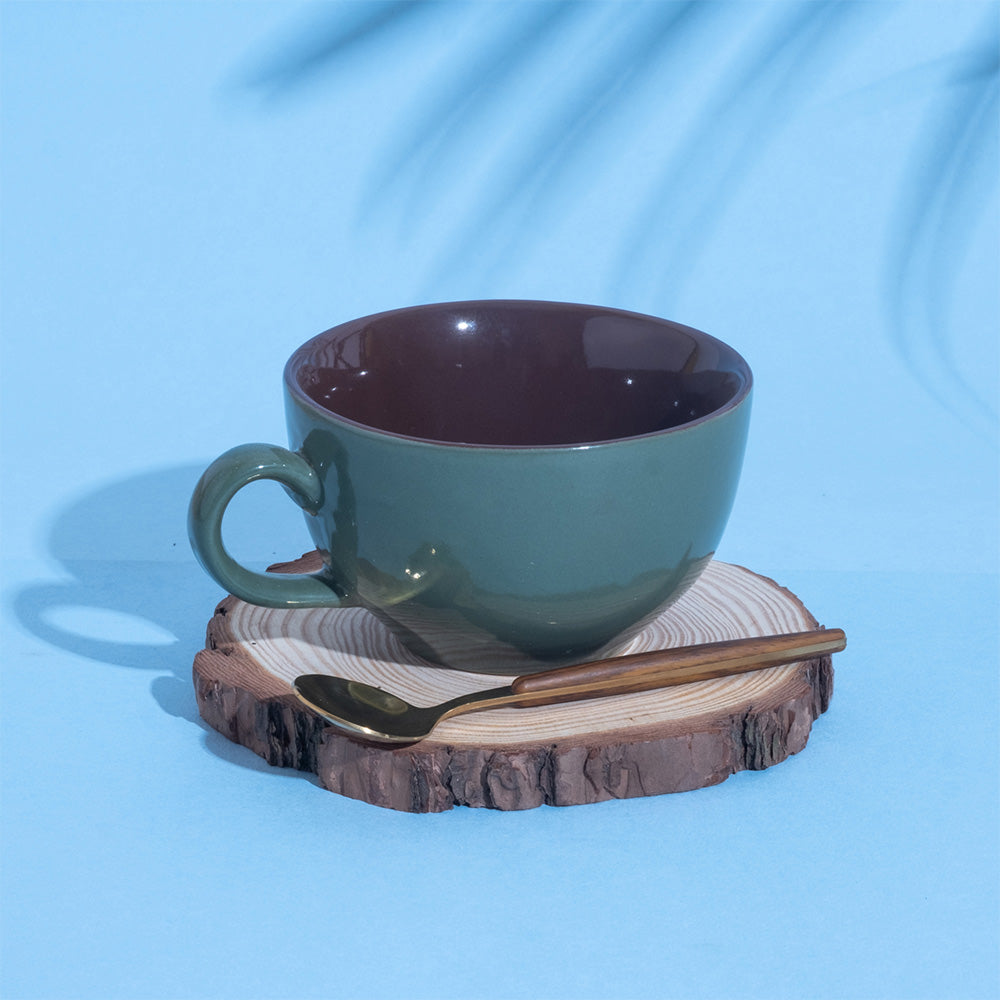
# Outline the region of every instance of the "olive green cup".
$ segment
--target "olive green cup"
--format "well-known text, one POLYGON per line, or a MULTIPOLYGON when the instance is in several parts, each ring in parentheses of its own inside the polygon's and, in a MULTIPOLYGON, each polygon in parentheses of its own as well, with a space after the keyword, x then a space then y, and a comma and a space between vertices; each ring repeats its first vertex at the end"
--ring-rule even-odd
POLYGON ((613 654, 693 583, 718 546, 734 500, 747 436, 753 376, 738 352, 702 332, 649 316, 592 306, 526 301, 478 301, 420 306, 383 313, 336 326, 300 347, 285 366, 284 387, 290 449, 268 444, 243 445, 225 453, 204 472, 191 501, 188 526, 194 551, 207 572, 230 593, 252 604, 284 608, 364 607, 376 616, 413 652, 434 664, 477 672, 522 674, 613 654), (225 506, 242 486, 259 479, 278 480, 302 510, 325 565, 317 574, 260 574, 239 565, 222 545, 225 506))

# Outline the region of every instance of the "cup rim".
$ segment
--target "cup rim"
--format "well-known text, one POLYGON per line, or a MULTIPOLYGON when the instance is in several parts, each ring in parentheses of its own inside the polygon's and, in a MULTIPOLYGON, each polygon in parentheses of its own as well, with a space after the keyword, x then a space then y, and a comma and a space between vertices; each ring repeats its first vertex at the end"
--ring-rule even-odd
POLYGON ((338 324, 318 334, 298 347, 289 358, 284 368, 283 377, 286 390, 298 405, 330 422, 341 424, 368 435, 437 448, 513 452, 564 452, 614 446, 680 434, 716 420, 736 409, 750 397, 753 386, 752 370, 743 355, 729 344, 701 330, 651 314, 600 305, 537 299, 475 299, 423 303, 374 313, 338 324), (682 424, 628 436, 562 444, 495 444, 449 441, 406 434, 359 422, 322 406, 306 394, 295 377, 297 370, 318 344, 347 327, 352 327, 395 315, 453 308, 485 308, 523 307, 554 307, 577 311, 596 311, 605 316, 642 320, 685 333, 701 344, 720 347, 732 355, 742 384, 738 391, 722 406, 682 424))

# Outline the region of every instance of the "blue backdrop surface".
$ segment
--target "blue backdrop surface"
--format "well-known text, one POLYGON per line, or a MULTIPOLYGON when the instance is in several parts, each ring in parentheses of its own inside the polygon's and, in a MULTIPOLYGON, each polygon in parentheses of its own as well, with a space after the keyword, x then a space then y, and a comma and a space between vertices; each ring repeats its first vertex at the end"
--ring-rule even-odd
MULTIPOLYGON (((1000 7, 993 2, 691 2, 2 3, 2 20, 2 681, 2 997, 14 1000, 293 998, 852 998, 990 1000, 998 995, 998 265, 997 126, 1000 7), (298 343, 341 320, 415 302, 514 296, 594 302, 667 316, 719 335, 749 358, 757 383, 751 439, 736 508, 719 554, 791 586, 823 622, 847 629, 833 703, 800 756, 700 792, 566 809, 404 816, 333 796, 299 773, 271 768, 201 723, 189 672, 219 590, 196 566, 185 537, 186 500, 213 456, 241 441, 283 440, 280 369, 298 343)), ((226 529, 233 550, 259 568, 310 546, 298 511, 267 483, 239 495, 226 529)))

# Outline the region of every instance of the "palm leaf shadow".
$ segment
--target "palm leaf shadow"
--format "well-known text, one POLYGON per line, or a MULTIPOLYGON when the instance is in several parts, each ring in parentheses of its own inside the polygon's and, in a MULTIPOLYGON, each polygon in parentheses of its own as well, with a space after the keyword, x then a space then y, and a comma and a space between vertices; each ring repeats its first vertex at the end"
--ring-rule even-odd
POLYGON ((447 5, 443 0, 387 0, 374 3, 340 3, 319 5, 319 13, 311 12, 305 23, 299 26, 294 35, 271 48, 267 57, 256 60, 256 65, 244 75, 244 85, 258 90, 273 98, 286 95, 314 80, 323 72, 335 68, 343 58, 367 46, 376 45, 397 30, 408 28, 447 5))
MULTIPOLYGON (((665 3, 625 5, 624 28, 605 37, 601 50, 591 54, 584 71, 577 73, 572 87, 559 99, 549 101, 543 108, 540 121, 531 132, 523 131, 517 146, 505 151, 507 164, 492 175, 490 188, 484 190, 477 206, 471 207, 454 243, 455 251, 438 261, 437 272, 444 275, 461 263, 464 250, 480 231, 493 233, 492 257, 507 256, 516 237, 509 237, 506 244, 499 238, 500 222, 506 221, 506 231, 517 233, 555 211, 563 192, 569 189, 566 175, 572 170, 590 172, 590 186, 600 185, 607 163, 632 154, 626 147, 610 155, 607 146, 602 151, 602 164, 596 167, 585 150, 624 113, 636 96, 665 65, 672 65, 688 42, 727 11, 728 5, 688 0, 665 3)), ((586 7, 593 18, 606 6, 599 4, 586 7)), ((674 72, 674 82, 679 84, 681 71, 674 72)))
POLYGON ((637 18, 633 30, 625 35, 616 46, 609 45, 603 59, 597 60, 589 78, 574 96, 564 118, 559 113, 551 120, 548 131, 520 160, 517 171, 512 173, 494 206, 511 203, 520 191, 532 191, 525 213, 531 217, 553 203, 551 195, 560 189, 562 176, 582 159, 584 149, 598 132, 620 114, 648 78, 677 55, 698 30, 714 24, 723 10, 723 5, 702 3, 698 0, 676 0, 672 3, 653 5, 647 17, 637 18))
MULTIPOLYGON (((866 23, 872 8, 830 0, 781 6, 768 31, 741 44, 735 68, 722 67, 716 95, 700 112, 691 133, 677 142, 668 134, 654 188, 642 199, 616 262, 613 286, 629 289, 637 277, 654 269, 655 293, 662 308, 677 293, 725 211, 769 143, 792 116, 855 29, 866 23)), ((600 185, 609 159, 630 157, 627 146, 612 154, 602 149, 602 166, 578 154, 636 95, 639 88, 665 65, 671 67, 680 51, 703 29, 744 33, 749 23, 745 11, 731 5, 694 2, 636 5, 635 29, 607 42, 602 58, 596 58, 578 75, 576 86, 561 103, 553 103, 542 126, 511 154, 515 164, 494 177, 492 187, 468 213, 451 251, 438 262, 436 273, 442 278, 463 263, 465 250, 481 232, 491 232, 493 258, 509 256, 521 232, 559 202, 563 176, 570 166, 580 171, 590 165, 594 184, 600 185), (498 233, 510 233, 505 244, 498 233)), ((682 69, 670 78, 672 87, 683 86, 682 69)))
POLYGON ((843 53, 845 44, 871 13, 871 8, 829 0, 821 0, 782 10, 764 35, 741 47, 741 64, 721 79, 716 94, 699 115, 694 126, 659 172, 659 179, 636 218, 618 266, 618 280, 626 284, 628 276, 650 273, 661 295, 677 295, 724 212, 780 130, 787 125, 835 57, 843 53))
POLYGON ((386 192, 396 183, 407 182, 422 193, 421 201, 426 202, 436 179, 447 175, 446 163, 452 159, 464 133, 487 114, 489 104, 503 94, 504 89, 526 66, 545 53, 558 36, 583 9, 576 0, 552 0, 552 2, 527 4, 517 17, 511 17, 507 8, 492 12, 495 20, 486 40, 458 63, 433 93, 422 95, 423 108, 409 115, 401 126, 399 139, 385 150, 368 187, 368 192, 361 209, 364 214, 375 210, 381 203, 386 192))
MULTIPOLYGON (((625 25, 575 70, 571 88, 544 103, 538 125, 503 154, 505 161, 463 216, 458 233, 438 259, 435 270, 444 275, 466 261, 466 247, 483 231, 494 233, 491 254, 502 257, 518 235, 508 236, 506 247, 498 235, 502 222, 508 234, 521 232, 517 221, 536 219, 559 200, 567 171, 587 169, 587 157, 580 152, 628 106, 665 64, 669 66, 694 33, 728 19, 728 32, 745 32, 749 15, 737 5, 690 0, 612 4, 558 0, 552 3, 502 4, 499 20, 432 95, 421 96, 422 110, 410 114, 400 139, 385 154, 361 208, 366 215, 376 210, 389 186, 406 182, 412 186, 407 215, 434 214, 449 176, 447 166, 471 125, 490 113, 488 107, 527 64, 543 55, 574 18, 602 18, 612 11, 625 25)), ((616 285, 643 271, 644 262, 657 259, 660 294, 678 288, 746 174, 793 108, 808 97, 808 82, 838 43, 838 29, 856 18, 860 5, 820 0, 781 6, 782 14, 769 36, 742 45, 742 65, 722 74, 720 90, 692 133, 665 157, 656 186, 640 207, 617 263, 616 285)), ((256 76, 274 87, 289 87, 401 26, 412 26, 418 14, 442 20, 465 8, 463 3, 416 2, 363 5, 360 14, 343 18, 325 38, 314 30, 306 41, 256 76)), ((600 185, 602 170, 592 169, 593 183, 600 185)), ((628 158, 627 147, 616 154, 628 158)))
POLYGON ((910 170, 897 213, 886 275, 891 337, 894 349, 918 383, 937 402, 972 429, 992 437, 997 425, 997 412, 962 373, 949 332, 948 311, 961 264, 966 255, 983 210, 997 189, 997 125, 1000 106, 1000 31, 994 16, 982 37, 956 56, 943 78, 942 99, 927 116, 910 161, 910 170))

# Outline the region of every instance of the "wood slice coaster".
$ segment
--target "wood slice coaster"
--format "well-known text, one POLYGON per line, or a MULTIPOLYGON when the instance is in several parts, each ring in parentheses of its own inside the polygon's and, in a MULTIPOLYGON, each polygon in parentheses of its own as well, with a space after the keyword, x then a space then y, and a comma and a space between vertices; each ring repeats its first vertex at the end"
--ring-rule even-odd
MULTIPOLYGON (((510 683, 511 678, 435 668, 406 650, 373 616, 361 609, 284 610, 255 607, 230 596, 219 604, 207 630, 207 648, 195 656, 194 679, 200 714, 210 726, 276 765, 315 772, 326 789, 377 805, 412 812, 436 812, 463 805, 509 810, 684 791, 716 784, 739 770, 762 770, 805 748, 813 721, 829 707, 833 676, 830 655, 752 673, 666 689, 545 707, 497 709, 444 720, 425 742, 396 748, 366 742, 331 725, 300 702, 290 686, 298 674, 325 672, 381 686, 418 705, 432 705, 465 693, 510 683)), ((625 653, 734 638, 814 629, 818 623, 794 593, 740 566, 713 561, 690 590, 632 641, 625 653)), ((271 567, 278 572, 314 571, 320 562, 313 552, 294 562, 271 567)))

